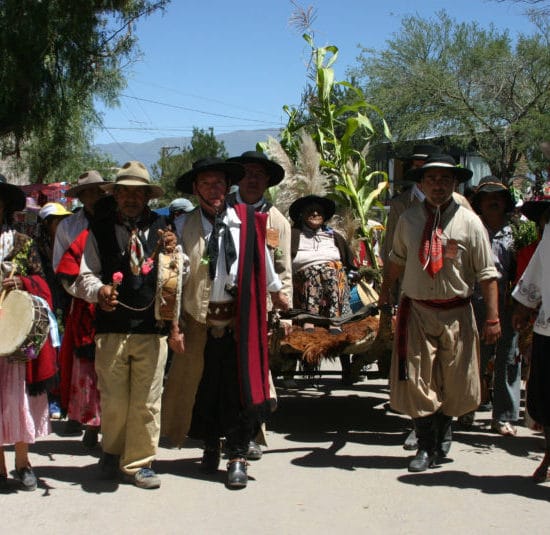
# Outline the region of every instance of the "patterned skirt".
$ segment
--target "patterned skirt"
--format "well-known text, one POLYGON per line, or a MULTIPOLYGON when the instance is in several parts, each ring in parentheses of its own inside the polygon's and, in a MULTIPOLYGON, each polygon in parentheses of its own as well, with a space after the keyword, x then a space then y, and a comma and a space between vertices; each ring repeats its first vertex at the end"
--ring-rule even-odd
POLYGON ((310 313, 318 314, 324 317, 332 318, 351 313, 349 301, 349 288, 346 274, 340 261, 335 261, 309 266, 293 274, 293 292, 295 306, 310 313))
POLYGON ((95 362, 85 357, 79 357, 75 355, 73 360, 69 402, 68 407, 68 418, 79 422, 84 425, 95 427, 100 426, 101 421, 100 414, 100 397, 97 385, 97 376, 95 370, 95 362))

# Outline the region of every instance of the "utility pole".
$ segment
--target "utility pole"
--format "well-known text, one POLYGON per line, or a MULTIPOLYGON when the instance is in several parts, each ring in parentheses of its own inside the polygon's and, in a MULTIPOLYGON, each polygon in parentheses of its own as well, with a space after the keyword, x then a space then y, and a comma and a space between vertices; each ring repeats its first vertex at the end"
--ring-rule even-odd
POLYGON ((180 149, 180 147, 176 146, 163 146, 160 150, 160 159, 161 173, 161 177, 164 177, 166 158, 172 155, 175 151, 180 149))

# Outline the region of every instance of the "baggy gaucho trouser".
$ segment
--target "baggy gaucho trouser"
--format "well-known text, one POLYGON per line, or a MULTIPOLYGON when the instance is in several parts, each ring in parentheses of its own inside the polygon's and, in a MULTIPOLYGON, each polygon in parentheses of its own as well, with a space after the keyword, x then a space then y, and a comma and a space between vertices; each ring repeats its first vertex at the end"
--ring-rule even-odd
POLYGON ((103 452, 120 456, 120 469, 127 474, 134 474, 141 468, 150 466, 156 455, 160 432, 160 413, 163 376, 167 357, 167 339, 166 335, 150 334, 133 334, 106 333, 96 335, 96 356, 95 363, 100 394, 102 418, 101 424, 103 452))
POLYGON ((390 403, 393 408, 414 418, 423 418, 439 411, 448 416, 460 416, 477 408, 480 401, 479 357, 480 353, 479 338, 472 306, 469 302, 464 305, 450 309, 432 308, 420 301, 410 300, 410 311, 407 324, 406 343, 406 369, 408 373, 408 380, 399 380, 399 365, 397 351, 399 333, 396 333, 393 351, 390 378, 390 403))

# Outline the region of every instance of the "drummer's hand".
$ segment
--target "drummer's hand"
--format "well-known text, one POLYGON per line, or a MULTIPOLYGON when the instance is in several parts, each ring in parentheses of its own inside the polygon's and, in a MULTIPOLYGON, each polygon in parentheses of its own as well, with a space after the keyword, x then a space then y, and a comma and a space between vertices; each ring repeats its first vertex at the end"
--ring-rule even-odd
POLYGON ((167 254, 171 254, 174 251, 177 244, 177 237, 175 233, 169 229, 163 230, 158 230, 159 237, 162 237, 163 241, 164 249, 167 254))
POLYGON ((9 277, 8 277, 2 280, 2 288, 9 292, 9 291, 17 289, 23 289, 23 284, 21 279, 19 276, 9 277))
POLYGON ((289 309, 289 300, 285 293, 281 291, 277 292, 270 292, 273 308, 285 311, 289 309))
POLYGON ((168 338, 168 344, 171 350, 177 353, 183 353, 185 348, 185 340, 183 332, 179 327, 178 323, 172 323, 170 334, 168 338))
POLYGON ((111 312, 115 309, 118 304, 118 299, 117 301, 118 293, 115 289, 114 292, 111 285, 105 285, 100 288, 98 295, 98 304, 101 309, 107 312, 111 312))

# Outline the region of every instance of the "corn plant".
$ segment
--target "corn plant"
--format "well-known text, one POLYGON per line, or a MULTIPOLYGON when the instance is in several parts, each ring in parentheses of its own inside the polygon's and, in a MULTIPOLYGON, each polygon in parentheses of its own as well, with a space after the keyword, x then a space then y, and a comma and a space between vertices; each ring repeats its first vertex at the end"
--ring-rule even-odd
POLYGON ((367 162, 369 143, 377 133, 368 114, 375 114, 379 119, 383 129, 383 135, 389 139, 391 135, 388 127, 379 109, 366 101, 361 90, 348 81, 335 81, 333 66, 338 57, 338 48, 334 46, 316 47, 310 34, 306 33, 302 36, 312 49, 311 58, 312 79, 316 82, 308 94, 307 105, 307 120, 303 120, 294 108, 284 107, 289 117, 287 125, 281 135, 281 143, 290 156, 294 155, 299 142, 299 133, 302 128, 306 129, 313 139, 321 156, 319 164, 322 172, 330 177, 332 186, 330 196, 341 205, 349 207, 357 219, 360 237, 366 238, 368 261, 373 268, 378 269, 378 262, 374 253, 372 229, 368 226, 368 212, 388 185, 387 173, 380 171, 373 171, 367 162), (334 92, 344 90, 347 95, 346 103, 338 104, 334 92), (357 148, 357 139, 361 140, 362 149, 357 148))

